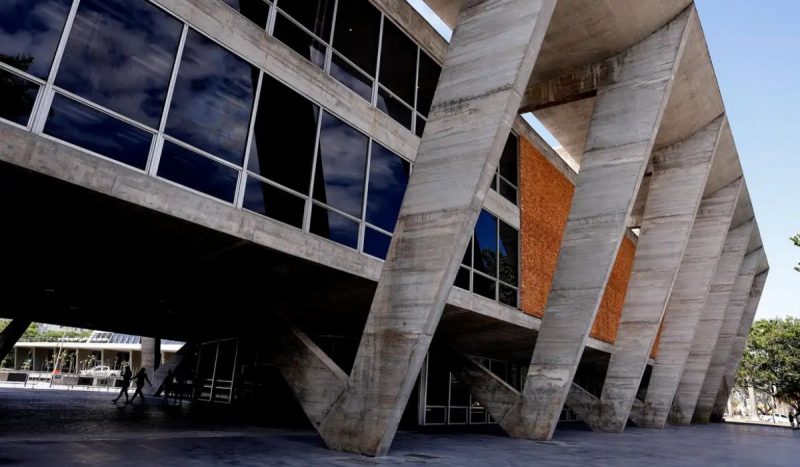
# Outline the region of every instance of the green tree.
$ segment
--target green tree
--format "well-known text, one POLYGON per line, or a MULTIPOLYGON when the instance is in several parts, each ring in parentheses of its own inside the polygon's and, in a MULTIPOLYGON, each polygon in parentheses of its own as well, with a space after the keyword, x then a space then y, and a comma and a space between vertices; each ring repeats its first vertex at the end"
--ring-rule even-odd
POLYGON ((752 387, 783 401, 800 411, 800 318, 787 317, 783 319, 761 320, 754 323, 750 332, 737 376, 736 384, 741 388, 752 387))
MULTIPOLYGON (((800 247, 800 234, 799 234, 792 237, 790 237, 790 239, 794 244, 796 246, 800 247)), ((796 271, 800 272, 800 263, 797 264, 799 265, 794 267, 795 271, 796 271)))

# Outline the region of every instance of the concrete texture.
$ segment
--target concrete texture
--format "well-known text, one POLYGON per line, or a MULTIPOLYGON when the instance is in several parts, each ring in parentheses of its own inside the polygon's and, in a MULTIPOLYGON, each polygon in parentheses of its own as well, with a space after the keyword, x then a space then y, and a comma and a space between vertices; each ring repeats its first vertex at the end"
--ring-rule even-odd
POLYGON ((151 387, 149 389, 157 388, 155 381, 155 374, 161 364, 161 339, 159 338, 146 337, 142 336, 141 339, 141 367, 145 369, 148 378, 151 383, 151 387))
POLYGON ((32 321, 21 319, 13 319, 0 334, 0 362, 14 349, 14 346, 30 325, 32 321))
POLYGON ((585 162, 581 168, 547 305, 521 399, 500 424, 511 436, 537 439, 550 439, 565 401, 626 228, 626 223, 647 165, 670 89, 673 73, 682 53, 688 23, 697 19, 694 10, 689 10, 682 13, 667 25, 643 41, 616 57, 614 71, 599 89, 585 150, 585 162))
POLYGON ((642 410, 632 414, 632 420, 639 426, 659 428, 664 427, 690 348, 696 323, 704 307, 727 236, 731 220, 743 182, 739 180, 729 186, 702 199, 663 318, 658 351, 652 371, 642 410))

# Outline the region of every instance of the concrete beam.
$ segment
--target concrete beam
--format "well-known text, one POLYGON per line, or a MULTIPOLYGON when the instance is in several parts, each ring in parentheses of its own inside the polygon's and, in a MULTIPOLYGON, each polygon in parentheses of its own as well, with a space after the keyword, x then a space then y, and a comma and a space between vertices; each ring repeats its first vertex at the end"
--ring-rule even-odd
POLYGON ((553 107, 596 96, 598 87, 603 81, 609 70, 610 61, 603 61, 571 70, 557 77, 542 81, 531 82, 526 89, 520 108, 519 113, 533 112, 550 107, 553 107))
POLYGON ((13 319, 0 334, 0 361, 2 361, 11 350, 14 349, 14 346, 31 324, 31 320, 17 319, 13 319))
POLYGON ((145 337, 141 337, 141 367, 145 369, 147 375, 151 383, 151 386, 156 388, 154 379, 156 370, 159 368, 161 361, 160 338, 145 337))
POLYGON ((493 419, 502 420, 520 397, 520 393, 488 369, 470 357, 456 352, 450 352, 450 365, 452 370, 465 385, 470 388, 470 392, 475 399, 488 410, 493 419))
POLYGON ((653 153, 653 172, 645 206, 641 230, 614 348, 610 361, 601 397, 599 419, 587 421, 593 429, 621 433, 627 424, 628 417, 647 365, 692 229, 713 159, 726 124, 725 117, 721 117, 685 140, 653 153))
POLYGON ((584 162, 581 168, 544 316, 520 401, 499 424, 512 436, 536 439, 550 439, 566 399, 626 228, 626 221, 631 212, 641 181, 650 158, 653 145, 670 91, 674 72, 683 51, 688 23, 698 20, 693 9, 688 9, 650 36, 614 58, 615 69, 599 87, 586 145, 584 162))
POLYGON ((399 218, 346 389, 336 400, 318 428, 327 445, 332 448, 372 455, 384 455, 388 450, 436 329, 512 124, 555 5, 555 0, 486 0, 473 2, 463 8, 445 59, 441 76, 434 97, 432 110, 403 202, 399 218))
POLYGON ((163 389, 163 385, 168 373, 171 372, 174 376, 183 364, 188 360, 187 357, 194 351, 194 345, 190 343, 185 343, 183 346, 156 369, 151 379, 152 385, 148 392, 151 395, 157 396, 162 394, 163 389))
MULTIPOLYGON (((714 348, 721 335, 727 308, 741 300, 741 294, 732 292, 741 270, 754 271, 762 252, 753 252, 744 256, 746 244, 734 251, 724 250, 707 300, 705 308, 695 331, 692 349, 686 362, 670 413, 670 422, 675 425, 688 425, 691 421, 703 383, 710 368, 714 348)), ((739 229, 749 229, 752 234, 754 222, 750 221, 739 229)), ((749 286, 744 292, 745 296, 749 290, 749 286)))
POLYGON ((631 414, 632 421, 640 426, 660 428, 664 426, 689 352, 696 323, 706 301, 725 242, 742 184, 742 178, 714 193, 704 196, 694 222, 692 229, 664 315, 658 353, 654 363, 644 403, 640 411, 631 414))

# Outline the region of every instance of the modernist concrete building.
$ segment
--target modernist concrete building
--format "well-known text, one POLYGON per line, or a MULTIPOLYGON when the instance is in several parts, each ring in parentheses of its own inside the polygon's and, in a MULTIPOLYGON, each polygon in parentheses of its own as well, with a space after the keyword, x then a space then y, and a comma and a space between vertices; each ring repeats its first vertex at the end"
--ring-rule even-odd
MULTIPOLYGON (((710 421, 724 405, 769 268, 697 12, 690 0, 428 0, 428 4, 455 32, 448 43, 403 0, 41 0, 3 2, 0 10, 0 198, 4 212, 1 315, 15 319, 0 340, 4 353, 31 320, 203 343, 194 368, 235 382, 234 403, 256 392, 290 395, 329 447, 372 455, 386 454, 400 425, 497 423, 509 436, 548 440, 566 408, 595 430, 620 432, 628 422, 649 427, 710 421), (564 146, 557 153, 520 116, 531 111, 564 146)), ((167 363, 174 369, 192 352, 180 352, 167 363)))

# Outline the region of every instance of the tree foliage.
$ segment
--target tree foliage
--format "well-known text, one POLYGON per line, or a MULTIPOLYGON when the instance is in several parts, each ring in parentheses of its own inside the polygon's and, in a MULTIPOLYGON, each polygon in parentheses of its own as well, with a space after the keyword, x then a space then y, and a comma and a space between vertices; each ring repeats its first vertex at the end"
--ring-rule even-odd
MULTIPOLYGON (((790 237, 790 239, 794 244, 796 246, 800 247, 800 234, 799 234, 792 237, 790 237)), ((794 267, 795 271, 796 271, 800 272, 800 263, 797 264, 799 265, 794 267)))
POLYGON ((787 317, 783 319, 761 320, 754 323, 750 332, 737 377, 736 384, 740 387, 750 387, 771 395, 793 406, 796 410, 800 410, 800 318, 787 317))

